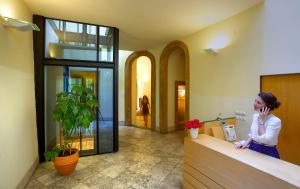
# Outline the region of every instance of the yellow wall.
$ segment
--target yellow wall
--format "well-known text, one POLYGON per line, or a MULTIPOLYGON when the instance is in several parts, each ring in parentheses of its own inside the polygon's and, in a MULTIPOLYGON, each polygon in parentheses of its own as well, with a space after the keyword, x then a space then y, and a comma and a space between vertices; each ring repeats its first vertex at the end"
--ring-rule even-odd
POLYGON ((170 55, 168 62, 168 131, 171 131, 175 129, 175 81, 184 81, 185 79, 185 61, 184 52, 180 49, 173 51, 170 55))
POLYGON ((132 124, 136 125, 136 116, 137 108, 136 110, 137 104, 137 85, 136 70, 135 72, 137 65, 137 60, 134 60, 132 64, 131 81, 132 93, 132 97, 131 101, 132 105, 131 114, 131 120, 132 124))
MULTIPOLYGON (((145 94, 148 98, 149 102, 150 105, 151 103, 151 62, 149 58, 145 56, 142 56, 137 59, 137 63, 136 68, 138 88, 137 89, 137 108, 138 106, 138 98, 142 98, 145 94)), ((150 112, 151 114, 151 109, 150 112)))
MULTIPOLYGON (((300 19, 300 13, 297 9, 300 5, 300 1, 294 0, 289 1, 271 0, 266 0, 265 3, 254 7, 244 12, 209 27, 183 39, 179 39, 187 44, 190 55, 190 117, 205 120, 215 119, 220 111, 223 117, 234 116, 235 110, 242 110, 246 112, 246 121, 238 121, 237 129, 238 135, 242 138, 246 137, 250 127, 253 110, 252 106, 253 100, 259 91, 259 79, 260 75, 269 73, 276 74, 283 73, 300 72, 299 60, 300 46, 298 45, 300 29, 296 21, 300 19), (219 54, 215 55, 204 53, 202 49, 211 47, 211 45, 225 47, 219 50, 219 54)), ((155 59, 159 60, 162 50, 166 45, 148 51, 155 55, 155 59)))
MULTIPOLYGON (((1 146, 0 159, 0 188, 15 188, 21 181, 26 173, 38 158, 37 133, 36 123, 35 104, 34 81, 33 45, 32 32, 22 32, 12 29, 8 29, 0 25, 0 84, 1 88, 0 93, 0 102, 1 106, 0 111, 1 118, 0 121, 0 142, 1 146)), ((18 0, 0 0, 0 14, 1 14, 28 21, 32 20, 32 14, 22 1, 18 0)))

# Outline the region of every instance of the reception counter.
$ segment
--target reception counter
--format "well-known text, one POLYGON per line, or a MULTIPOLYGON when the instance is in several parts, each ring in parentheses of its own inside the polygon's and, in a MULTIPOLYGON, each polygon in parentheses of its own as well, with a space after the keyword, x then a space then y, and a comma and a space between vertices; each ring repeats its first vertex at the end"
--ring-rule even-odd
POLYGON ((248 189, 277 189, 300 188, 300 167, 296 165, 258 153, 249 149, 239 150, 235 149, 233 144, 227 142, 201 133, 197 139, 191 139, 186 137, 184 141, 184 162, 183 167, 184 187, 185 189, 194 188, 211 188, 248 189))

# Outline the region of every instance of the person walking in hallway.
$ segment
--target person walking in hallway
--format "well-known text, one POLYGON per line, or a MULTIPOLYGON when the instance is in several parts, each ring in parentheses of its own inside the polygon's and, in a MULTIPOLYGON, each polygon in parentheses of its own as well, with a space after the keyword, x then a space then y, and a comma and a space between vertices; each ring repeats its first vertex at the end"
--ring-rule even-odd
POLYGON ((148 116, 150 113, 149 108, 150 110, 150 106, 148 98, 145 94, 143 97, 142 104, 142 111, 144 119, 145 125, 146 127, 148 123, 148 116))

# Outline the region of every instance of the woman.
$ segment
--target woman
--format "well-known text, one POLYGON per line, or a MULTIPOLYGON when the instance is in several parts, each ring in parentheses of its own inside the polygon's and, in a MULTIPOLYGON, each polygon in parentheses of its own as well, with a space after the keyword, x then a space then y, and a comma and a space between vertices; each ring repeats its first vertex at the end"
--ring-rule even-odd
POLYGON ((280 106, 280 103, 275 96, 271 93, 262 92, 259 93, 254 102, 254 110, 257 112, 253 116, 253 118, 248 140, 240 142, 236 144, 236 148, 241 149, 248 148, 255 151, 274 157, 280 159, 279 154, 276 148, 278 142, 278 138, 281 127, 281 120, 270 112, 272 111, 280 106))
POLYGON ((150 107, 148 98, 145 94, 143 97, 142 106, 142 110, 144 118, 145 125, 146 127, 148 123, 148 119, 149 111, 150 107))

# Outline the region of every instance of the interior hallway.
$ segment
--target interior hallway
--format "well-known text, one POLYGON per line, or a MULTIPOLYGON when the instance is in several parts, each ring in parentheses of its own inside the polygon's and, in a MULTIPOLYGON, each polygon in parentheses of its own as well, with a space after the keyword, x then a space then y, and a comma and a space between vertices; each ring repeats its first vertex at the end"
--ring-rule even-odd
POLYGON ((69 188, 82 189, 105 188, 110 189, 126 189, 124 188, 136 189, 149 188, 174 189, 183 187, 182 183, 183 181, 181 168, 183 159, 183 131, 175 132, 164 135, 150 130, 124 126, 119 126, 119 151, 116 153, 112 153, 100 155, 81 157, 75 171, 72 175, 62 177, 57 174, 51 162, 40 164, 27 186, 28 189, 59 188, 65 189, 69 188))
POLYGON ((145 123, 143 115, 136 115, 135 122, 133 125, 139 127, 144 128, 151 129, 151 115, 148 115, 148 122, 146 126, 145 123))

